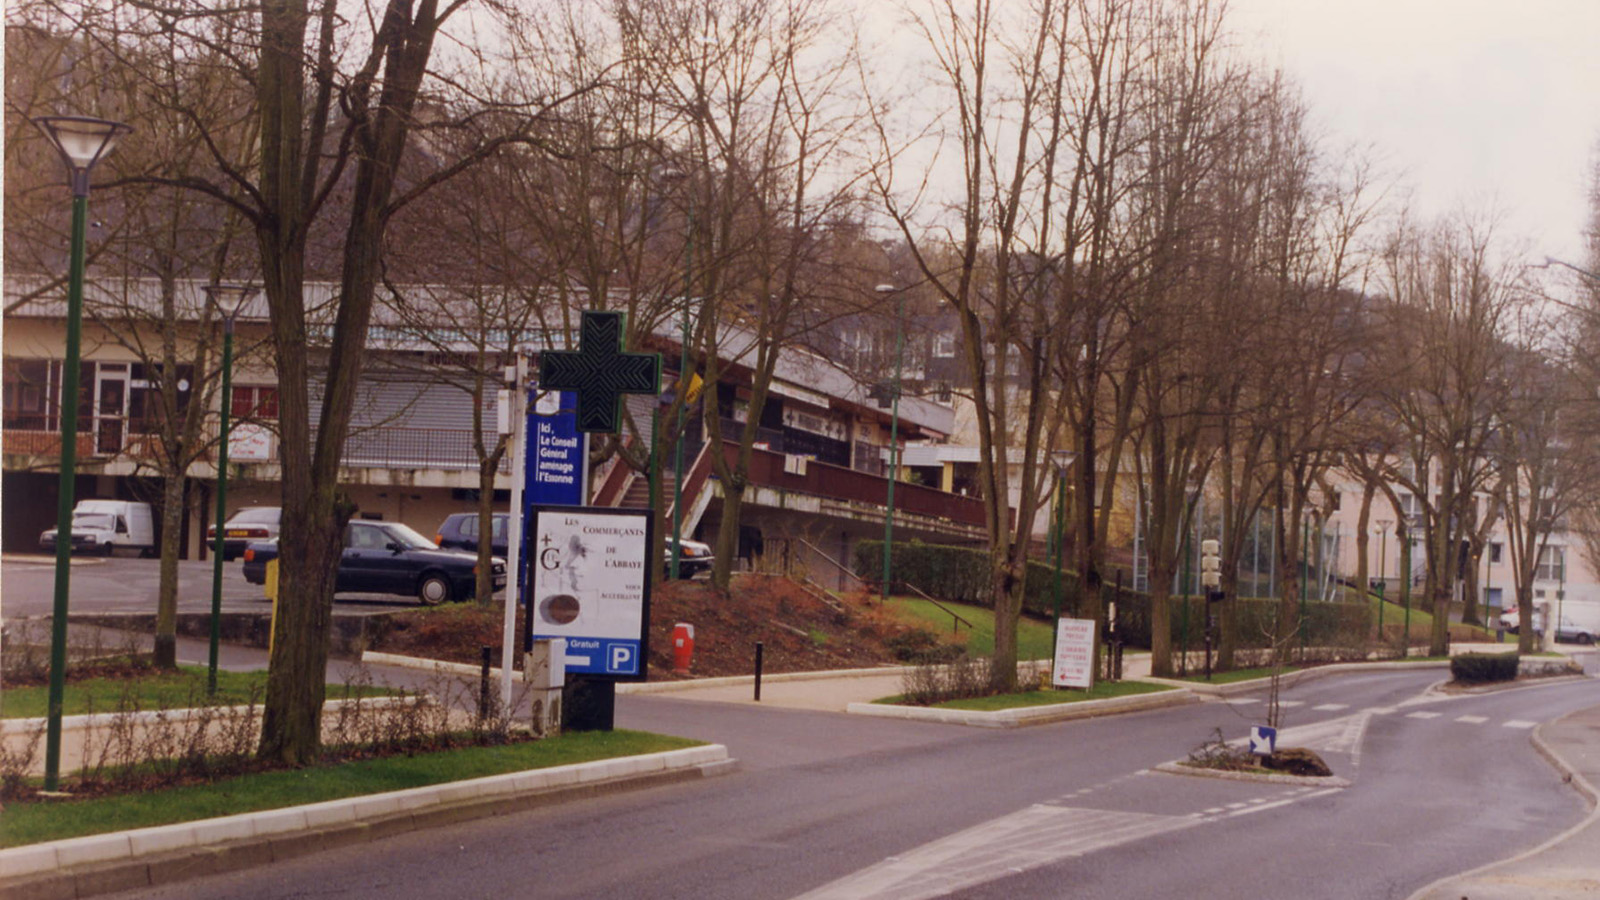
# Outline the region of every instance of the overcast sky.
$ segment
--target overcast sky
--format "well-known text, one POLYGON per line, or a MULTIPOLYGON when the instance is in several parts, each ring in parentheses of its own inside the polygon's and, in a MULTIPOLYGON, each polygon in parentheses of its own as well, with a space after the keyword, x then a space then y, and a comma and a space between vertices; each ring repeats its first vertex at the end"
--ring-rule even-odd
POLYGON ((1428 214, 1496 206, 1505 212, 1505 237, 1525 241, 1534 260, 1550 255, 1583 265, 1582 230, 1587 222, 1587 181, 1600 136, 1600 0, 1230 0, 1234 26, 1262 58, 1283 68, 1301 84, 1315 116, 1333 145, 1364 143, 1411 194, 1419 211, 1428 214))

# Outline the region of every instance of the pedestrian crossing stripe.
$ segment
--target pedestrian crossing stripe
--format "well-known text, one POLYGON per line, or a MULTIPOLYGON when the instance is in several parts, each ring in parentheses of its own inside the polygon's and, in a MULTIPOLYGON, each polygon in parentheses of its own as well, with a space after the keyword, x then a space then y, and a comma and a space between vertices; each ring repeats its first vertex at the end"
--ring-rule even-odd
POLYGON ((1474 715, 1463 715, 1456 718, 1454 721, 1465 724, 1481 724, 1489 720, 1487 717, 1474 715))
POLYGON ((1526 729, 1530 729, 1536 726, 1537 722, 1513 719, 1502 723, 1502 727, 1509 728, 1526 729))
POLYGON ((1340 703, 1327 703, 1311 707, 1315 711, 1337 711, 1347 709, 1349 705, 1340 703))
POLYGON ((1439 717, 1442 713, 1427 711, 1416 711, 1406 715, 1407 718, 1418 719, 1430 719, 1439 717))

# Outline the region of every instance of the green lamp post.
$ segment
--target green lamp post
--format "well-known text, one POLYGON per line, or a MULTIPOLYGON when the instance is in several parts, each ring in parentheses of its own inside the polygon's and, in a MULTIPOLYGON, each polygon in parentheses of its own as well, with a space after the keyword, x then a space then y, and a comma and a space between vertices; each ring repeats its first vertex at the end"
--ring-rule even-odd
MULTIPOLYGON (((895 510, 895 485, 898 475, 899 463, 898 426, 898 409, 902 385, 903 331, 903 295, 897 296, 895 316, 896 330, 896 364, 892 400, 889 479, 887 485, 887 510, 883 551, 881 596, 885 601, 889 597, 892 571, 892 547, 895 510)), ((880 296, 896 292, 895 285, 881 284, 874 289, 880 296)))
POLYGON ((220 622, 226 512, 227 475, 231 408, 231 376, 235 320, 239 312, 257 290, 250 286, 231 284, 218 284, 206 286, 206 292, 221 314, 224 326, 224 337, 221 373, 221 418, 217 456, 217 488, 215 545, 213 549, 213 571, 207 690, 209 697, 216 693, 220 634, 220 622))
POLYGON ((44 789, 54 791, 59 783, 62 703, 66 660, 67 619, 70 584, 71 523, 74 500, 76 441, 78 422, 80 349, 89 175, 94 166, 111 152, 119 138, 133 130, 126 124, 97 118, 73 116, 46 116, 34 120, 55 147, 68 169, 70 190, 73 196, 69 269, 66 348, 60 395, 61 436, 54 599, 52 616, 51 671, 48 698, 44 789))

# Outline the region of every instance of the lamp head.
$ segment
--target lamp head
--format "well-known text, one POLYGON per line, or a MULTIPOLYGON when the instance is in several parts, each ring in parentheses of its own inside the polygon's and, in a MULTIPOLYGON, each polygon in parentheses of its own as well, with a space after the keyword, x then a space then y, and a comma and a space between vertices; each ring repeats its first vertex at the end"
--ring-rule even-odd
POLYGON ((119 122, 91 117, 75 116, 47 116, 33 119, 56 148, 71 172, 71 186, 75 197, 88 196, 88 172, 102 159, 109 154, 119 139, 133 130, 131 126, 119 122))
POLYGON ((246 303, 259 292, 255 286, 235 284, 212 284, 205 287, 207 295, 216 305, 230 325, 246 303))

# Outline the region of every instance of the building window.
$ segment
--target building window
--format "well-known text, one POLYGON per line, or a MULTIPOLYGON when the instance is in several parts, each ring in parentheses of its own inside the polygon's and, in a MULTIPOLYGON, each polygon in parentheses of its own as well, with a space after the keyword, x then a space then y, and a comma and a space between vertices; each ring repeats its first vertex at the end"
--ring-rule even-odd
POLYGON ((1551 581, 1564 581, 1564 547, 1556 546, 1544 546, 1540 551, 1535 574, 1536 580, 1551 581))
POLYGON ((60 366, 59 362, 39 359, 5 359, 4 364, 4 405, 3 424, 6 429, 37 431, 58 430, 59 426, 55 412, 60 366))
POLYGON ((1489 562, 1492 564, 1498 564, 1502 562, 1503 545, 1499 542, 1491 542, 1488 547, 1489 562))
POLYGON ((278 419, 278 389, 274 386, 232 385, 230 408, 230 414, 235 419, 274 420, 278 419))
POLYGON ((956 340, 955 335, 948 333, 938 333, 933 336, 932 355, 937 358, 953 358, 956 354, 956 340))

